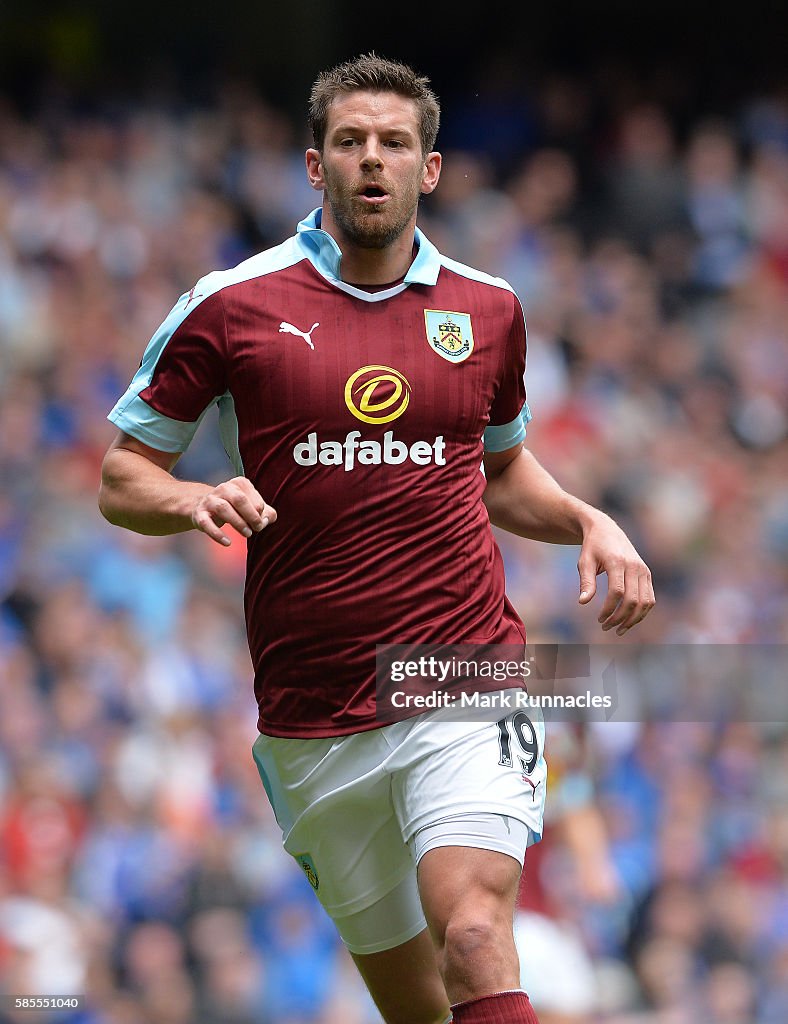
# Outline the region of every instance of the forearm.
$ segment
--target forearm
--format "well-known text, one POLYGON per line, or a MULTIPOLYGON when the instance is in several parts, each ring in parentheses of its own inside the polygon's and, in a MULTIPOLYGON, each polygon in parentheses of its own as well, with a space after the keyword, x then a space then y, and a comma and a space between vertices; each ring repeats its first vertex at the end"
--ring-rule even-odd
POLYGON ((178 480, 170 473, 138 453, 116 447, 106 455, 102 469, 102 479, 99 497, 99 507, 105 518, 112 524, 146 535, 168 535, 193 529, 192 511, 201 498, 212 489, 208 484, 178 480))
POLYGON ((527 449, 523 449, 501 472, 488 479, 483 498, 491 521, 494 525, 525 538, 559 544, 581 544, 585 533, 592 522, 605 514, 563 490, 554 478, 544 469, 527 449))
POLYGON ((588 604, 596 593, 598 575, 605 573, 608 579, 607 594, 598 619, 604 631, 615 628, 618 636, 622 635, 646 615, 654 605, 654 594, 650 571, 622 529, 607 515, 566 492, 524 447, 485 454, 484 465, 487 483, 483 497, 492 524, 522 537, 559 544, 578 544, 581 548, 578 560, 580 580, 580 604, 588 604))

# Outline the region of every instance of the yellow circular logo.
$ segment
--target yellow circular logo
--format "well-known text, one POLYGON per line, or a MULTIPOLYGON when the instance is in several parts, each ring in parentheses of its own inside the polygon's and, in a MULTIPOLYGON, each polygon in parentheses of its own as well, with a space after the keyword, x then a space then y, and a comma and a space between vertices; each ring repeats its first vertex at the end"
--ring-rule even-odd
POLYGON ((411 389, 407 379, 398 371, 384 365, 368 365, 354 372, 346 382, 344 395, 346 404, 350 412, 358 419, 366 423, 379 424, 391 422, 402 415, 409 404, 411 389))

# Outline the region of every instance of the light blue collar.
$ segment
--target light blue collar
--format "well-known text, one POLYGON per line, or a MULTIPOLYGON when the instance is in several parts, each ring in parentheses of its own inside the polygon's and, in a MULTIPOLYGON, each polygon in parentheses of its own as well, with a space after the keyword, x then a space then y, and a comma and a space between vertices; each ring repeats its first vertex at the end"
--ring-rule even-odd
MULTIPOLYGON (((297 242, 318 271, 329 280, 341 282, 340 269, 342 253, 335 239, 320 227, 322 215, 322 207, 314 210, 297 225, 297 242)), ((418 248, 416 256, 404 279, 405 285, 414 284, 436 285, 440 267, 440 255, 435 247, 417 227, 415 233, 415 241, 418 248)))

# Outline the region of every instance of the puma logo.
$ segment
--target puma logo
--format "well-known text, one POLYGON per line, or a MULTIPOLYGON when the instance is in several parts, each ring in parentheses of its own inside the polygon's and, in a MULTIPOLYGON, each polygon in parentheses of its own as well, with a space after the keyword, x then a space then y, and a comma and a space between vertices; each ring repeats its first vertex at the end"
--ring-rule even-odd
POLYGON ((204 297, 204 294, 202 293, 195 295, 195 291, 197 286, 196 284, 189 292, 187 301, 184 309, 188 308, 191 302, 199 298, 204 297))
POLYGON ((532 802, 535 801, 536 790, 540 784, 542 780, 533 781, 529 776, 527 771, 528 765, 525 759, 518 756, 522 769, 521 780, 531 786, 532 790, 532 802))
POLYGON ((286 322, 281 322, 279 328, 279 332, 290 334, 303 338, 310 348, 314 351, 314 345, 311 339, 311 335, 315 329, 319 326, 319 322, 313 324, 308 332, 303 332, 291 324, 286 322))

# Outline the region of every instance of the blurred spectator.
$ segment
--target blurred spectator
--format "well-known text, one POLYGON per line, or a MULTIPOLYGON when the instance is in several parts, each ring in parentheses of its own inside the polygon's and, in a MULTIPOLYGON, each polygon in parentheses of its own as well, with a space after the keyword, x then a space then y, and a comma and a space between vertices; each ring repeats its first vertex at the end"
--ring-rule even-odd
MULTIPOLYGON (((71 1024, 370 1024, 377 1014, 301 874, 286 858, 250 758, 255 716, 241 605, 243 544, 222 552, 192 536, 142 539, 108 530, 95 508, 99 463, 112 432, 104 416, 135 370, 141 347, 174 301, 208 270, 229 266, 285 236, 318 199, 303 180, 303 129, 242 81, 224 81, 211 104, 127 102, 88 114, 66 98, 28 118, 0 101, 0 992, 88 992, 90 1007, 71 1024)), ((636 96, 617 81, 553 75, 528 91, 514 65, 501 65, 484 93, 455 105, 445 124, 446 167, 440 189, 423 204, 423 226, 448 255, 509 279, 524 299, 528 330, 529 438, 541 459, 568 488, 619 518, 653 568, 659 601, 638 640, 651 645, 749 645, 750 657, 788 642, 788 110, 781 94, 754 96, 727 117, 675 124, 660 99, 636 96)), ((548 835, 530 854, 517 927, 525 980, 545 1024, 781 1024, 788 1016, 788 731, 778 715, 742 715, 723 701, 692 723, 681 721, 692 679, 668 680, 661 664, 653 671, 666 720, 548 726, 548 835)), ((535 643, 599 643, 594 615, 576 606, 576 552, 499 536, 512 596, 535 643)), ((214 480, 226 469, 210 415, 178 472, 214 480)), ((767 688, 760 671, 746 693, 752 701, 767 688)))

